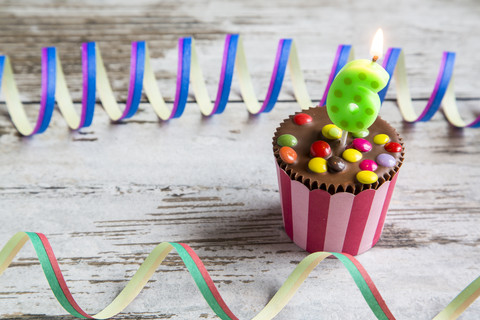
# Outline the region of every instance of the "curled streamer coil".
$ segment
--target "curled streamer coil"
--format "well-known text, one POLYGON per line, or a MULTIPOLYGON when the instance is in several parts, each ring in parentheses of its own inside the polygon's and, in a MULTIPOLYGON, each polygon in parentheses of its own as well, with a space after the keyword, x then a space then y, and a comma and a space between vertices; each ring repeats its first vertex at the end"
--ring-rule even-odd
MULTIPOLYGON (((224 320, 238 320, 222 298, 201 260, 188 245, 180 243, 163 242, 155 247, 125 287, 118 295, 105 309, 93 316, 86 313, 75 301, 65 281, 48 239, 42 233, 19 232, 11 238, 0 252, 0 275, 7 269, 10 263, 28 240, 32 242, 45 275, 56 298, 65 310, 77 318, 90 319, 103 319, 112 317, 119 313, 134 300, 168 254, 175 249, 184 263, 206 301, 217 316, 224 320)), ((346 267, 373 313, 379 319, 391 320, 395 319, 367 272, 353 256, 347 254, 324 252, 317 252, 309 255, 300 262, 281 287, 269 302, 253 319, 258 320, 265 320, 274 318, 286 305, 316 266, 326 258, 333 255, 346 267)), ((447 320, 456 319, 480 294, 480 276, 461 292, 447 307, 436 316, 433 320, 447 320)))
MULTIPOLYGON (((126 105, 123 109, 116 102, 99 49, 95 42, 83 43, 82 48, 82 64, 83 84, 82 105, 80 117, 75 110, 65 79, 57 50, 53 47, 42 49, 42 79, 40 108, 38 117, 34 127, 29 121, 19 95, 14 78, 10 59, 6 56, 0 56, 0 84, 12 122, 21 134, 27 136, 44 132, 49 125, 56 100, 62 114, 70 128, 74 130, 90 126, 92 122, 97 92, 103 107, 112 121, 118 121, 132 117, 137 112, 143 89, 157 116, 163 120, 181 117, 186 105, 190 82, 201 113, 206 116, 222 113, 227 105, 235 68, 239 79, 241 95, 249 113, 254 114, 270 112, 277 101, 288 65, 293 85, 295 97, 302 110, 313 105, 307 90, 294 41, 290 39, 280 39, 278 46, 274 66, 266 96, 262 103, 257 99, 249 71, 241 37, 235 33, 226 36, 219 84, 216 97, 213 103, 209 96, 200 66, 193 37, 179 38, 176 92, 172 110, 168 108, 158 88, 150 60, 147 44, 142 41, 132 43, 131 54, 130 80, 126 105)), ((463 121, 457 109, 453 82, 454 52, 444 52, 442 61, 434 89, 426 106, 418 117, 413 108, 407 81, 404 54, 400 48, 389 48, 382 64, 387 72, 396 79, 398 105, 404 120, 410 122, 429 121, 439 109, 442 102, 445 116, 452 125, 458 127, 480 127, 480 116, 469 125, 463 121)), ((325 91, 319 105, 325 105, 327 93, 334 78, 343 66, 354 57, 351 45, 339 45, 325 91)), ((389 83, 379 94, 383 103, 389 83)))

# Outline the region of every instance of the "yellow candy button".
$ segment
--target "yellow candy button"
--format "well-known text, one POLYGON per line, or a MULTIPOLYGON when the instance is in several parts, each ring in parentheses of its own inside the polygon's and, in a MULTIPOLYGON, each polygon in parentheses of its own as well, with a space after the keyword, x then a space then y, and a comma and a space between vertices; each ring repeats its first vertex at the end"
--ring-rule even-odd
POLYGON ((323 158, 319 157, 315 157, 310 160, 308 164, 308 168, 313 172, 318 173, 322 173, 327 171, 327 161, 323 158))
POLYGON ((328 139, 334 140, 335 139, 340 139, 342 135, 342 129, 333 124, 326 124, 322 129, 322 134, 328 139))
POLYGON ((382 145, 388 143, 390 140, 389 136, 385 134, 379 134, 375 136, 373 140, 375 144, 382 145))
POLYGON ((348 149, 344 151, 342 155, 345 160, 352 163, 359 161, 361 158, 362 160, 362 153, 359 151, 355 149, 348 149))
POLYGON ((356 177, 359 182, 363 184, 370 184, 375 183, 378 179, 378 178, 377 174, 371 171, 364 170, 357 173, 356 177))

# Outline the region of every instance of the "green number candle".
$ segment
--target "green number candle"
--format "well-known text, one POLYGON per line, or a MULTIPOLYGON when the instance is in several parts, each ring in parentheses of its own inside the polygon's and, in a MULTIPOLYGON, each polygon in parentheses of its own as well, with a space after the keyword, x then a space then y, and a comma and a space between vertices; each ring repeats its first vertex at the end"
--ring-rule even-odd
POLYGON ((377 93, 387 85, 389 79, 389 75, 383 67, 376 63, 382 51, 380 43, 380 49, 375 49, 376 41, 375 38, 372 47, 372 52, 374 56, 373 60, 360 59, 352 61, 345 65, 339 72, 335 78, 328 93, 326 102, 328 115, 333 123, 342 129, 349 132, 356 133, 367 130, 374 122, 378 114, 381 104, 380 99, 377 93))

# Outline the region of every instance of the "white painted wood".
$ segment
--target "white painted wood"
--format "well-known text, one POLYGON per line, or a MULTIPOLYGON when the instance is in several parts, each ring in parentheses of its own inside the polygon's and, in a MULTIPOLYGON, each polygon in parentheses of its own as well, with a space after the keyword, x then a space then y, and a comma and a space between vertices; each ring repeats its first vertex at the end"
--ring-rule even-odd
MULTIPOLYGON (((263 307, 306 253, 290 242, 283 229, 271 142, 273 132, 279 122, 299 108, 293 101, 291 85, 286 80, 280 99, 272 113, 250 118, 239 98, 238 84, 234 81, 231 100, 224 114, 203 120, 194 102, 189 104, 182 118, 160 124, 146 102, 136 116, 122 124, 112 124, 98 105, 92 127, 71 133, 57 112, 47 133, 31 138, 19 138, 9 120, 4 103, 0 107, 0 246, 19 230, 44 232, 51 241, 67 281, 79 304, 92 314, 108 304, 121 289, 153 247, 161 241, 182 241, 192 246, 205 263, 226 302, 241 319, 249 319, 263 307)), ((378 26, 383 26, 389 45, 405 48, 413 95, 423 107, 431 92, 443 49, 459 52, 455 71, 458 96, 474 100, 461 101, 463 111, 471 118, 480 111, 477 86, 478 42, 474 30, 479 29, 477 2, 392 1, 374 2, 279 1, 269 4, 251 0, 240 2, 204 1, 156 1, 64 3, 52 1, 5 1, 0 7, 0 51, 11 56, 23 98, 32 105, 28 112, 34 118, 40 90, 40 47, 57 45, 74 98, 79 101, 81 94, 80 42, 98 40, 119 101, 126 98, 131 40, 148 40, 160 88, 167 99, 172 101, 176 72, 176 42, 179 36, 195 35, 210 93, 216 91, 225 32, 240 32, 243 36, 258 95, 266 93, 278 39, 291 36, 296 40, 309 91, 314 99, 320 100, 338 43, 354 43, 361 58, 367 56, 371 37, 378 26)), ((395 104, 388 100, 380 113, 404 136, 407 152, 388 215, 383 236, 375 248, 358 257, 372 277, 393 313, 400 319, 430 319, 480 273, 479 235, 480 130, 453 130, 439 114, 431 122, 412 125, 403 124, 395 104)), ((370 319, 374 317, 347 272, 336 260, 324 261, 277 319, 370 319)), ((187 319, 215 318, 177 256, 173 254, 154 276, 147 288, 118 319, 187 319)), ((29 244, 0 279, 0 316, 7 319, 69 319, 51 292, 29 244)), ((461 319, 478 319, 480 304, 476 301, 461 319)), ((388 96, 393 97, 394 85, 388 96)))

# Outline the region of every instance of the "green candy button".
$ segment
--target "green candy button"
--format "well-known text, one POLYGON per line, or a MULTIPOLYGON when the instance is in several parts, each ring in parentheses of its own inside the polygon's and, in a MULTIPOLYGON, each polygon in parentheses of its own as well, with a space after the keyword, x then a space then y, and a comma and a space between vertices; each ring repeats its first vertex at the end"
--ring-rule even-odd
POLYGON ((296 137, 290 134, 284 134, 280 136, 279 136, 277 140, 277 144, 283 147, 284 146, 292 147, 296 145, 297 145, 298 141, 297 141, 296 137))
POLYGON ((369 135, 369 130, 367 129, 363 130, 357 132, 354 132, 353 135, 355 138, 364 138, 369 135))

